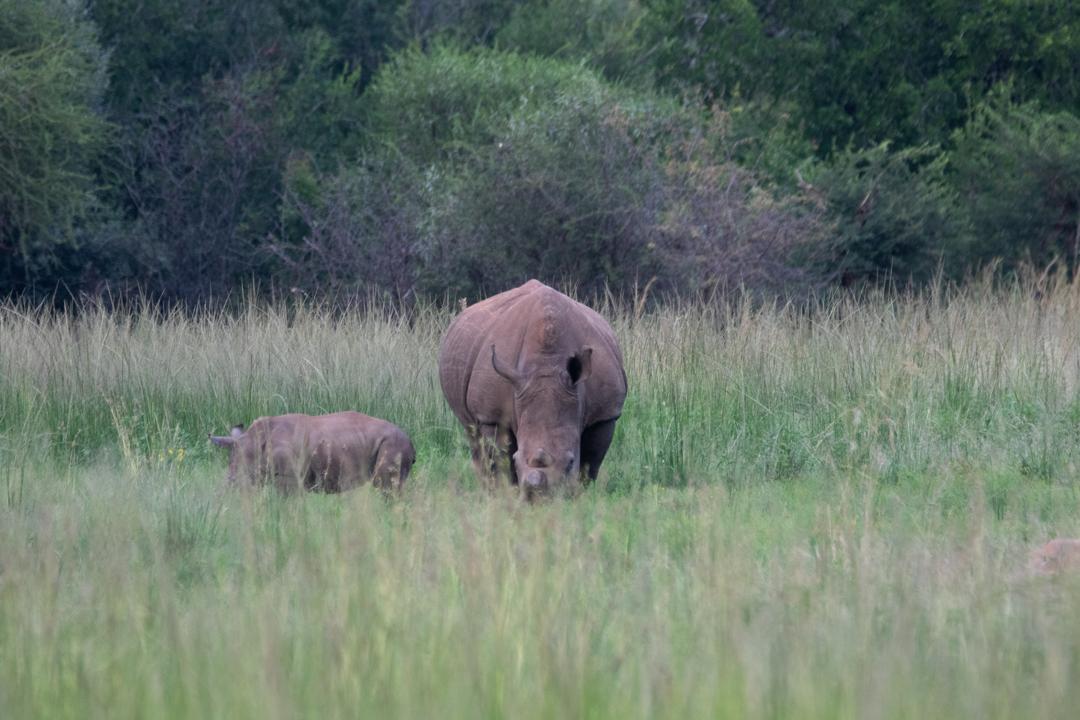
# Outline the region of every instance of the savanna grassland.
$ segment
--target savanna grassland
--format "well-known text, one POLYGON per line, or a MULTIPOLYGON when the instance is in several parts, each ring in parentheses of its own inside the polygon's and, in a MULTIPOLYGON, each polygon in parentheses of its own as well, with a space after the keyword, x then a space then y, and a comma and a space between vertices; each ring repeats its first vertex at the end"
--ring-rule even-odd
POLYGON ((0 705, 6 718, 167 717, 536 717, 1012 718, 1073 717, 1080 699, 1080 582, 1026 571, 1029 550, 1055 536, 1080 534, 1080 284, 1035 291, 1019 287, 824 301, 813 311, 738 303, 649 310, 604 308, 623 344, 631 393, 600 480, 577 497, 530 505, 476 488, 463 439, 437 387, 435 348, 451 314, 440 310, 328 312, 316 307, 252 306, 238 313, 179 314, 146 307, 68 315, 10 304, 0 308, 0 705), (262 414, 346 408, 388 418, 410 432, 420 456, 403 496, 390 500, 367 487, 341 496, 285 497, 224 487, 225 456, 208 445, 205 435, 262 414))

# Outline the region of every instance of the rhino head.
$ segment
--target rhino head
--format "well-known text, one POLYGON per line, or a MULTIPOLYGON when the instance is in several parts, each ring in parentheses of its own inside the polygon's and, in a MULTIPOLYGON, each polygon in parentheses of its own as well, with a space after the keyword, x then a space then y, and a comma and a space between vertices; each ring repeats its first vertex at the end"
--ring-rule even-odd
POLYGON ((230 434, 226 436, 219 436, 209 435, 209 439, 214 445, 230 449, 230 458, 227 477, 230 483, 236 482, 238 467, 246 460, 250 463, 251 459, 245 456, 252 454, 251 442, 246 442, 246 436, 243 425, 237 425, 232 428, 230 434))
POLYGON ((517 368, 501 362, 492 344, 491 357, 494 370, 514 387, 514 421, 517 449, 512 458, 517 479, 527 495, 544 494, 577 482, 579 478, 581 458, 581 438, 584 420, 584 406, 585 382, 592 372, 592 349, 586 345, 573 354, 545 353, 517 368))

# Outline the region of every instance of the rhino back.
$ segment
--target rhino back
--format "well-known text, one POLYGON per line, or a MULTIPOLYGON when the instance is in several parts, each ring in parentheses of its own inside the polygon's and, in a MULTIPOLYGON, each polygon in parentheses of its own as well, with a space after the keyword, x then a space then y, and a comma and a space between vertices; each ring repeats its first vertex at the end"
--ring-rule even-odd
POLYGON ((292 456, 303 458, 305 481, 309 488, 334 492, 349 489, 370 480, 379 456, 380 448, 389 443, 409 442, 406 434, 394 424, 352 410, 318 416, 304 416, 301 422, 295 423, 288 447, 292 456))

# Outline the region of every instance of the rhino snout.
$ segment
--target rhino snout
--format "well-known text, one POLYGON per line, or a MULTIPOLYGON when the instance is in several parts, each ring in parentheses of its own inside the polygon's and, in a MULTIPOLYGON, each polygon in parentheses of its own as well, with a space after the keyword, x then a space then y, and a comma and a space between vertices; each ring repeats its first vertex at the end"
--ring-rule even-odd
POLYGON ((548 484, 546 474, 539 470, 531 470, 525 477, 525 486, 531 490, 540 491, 546 489, 548 484))

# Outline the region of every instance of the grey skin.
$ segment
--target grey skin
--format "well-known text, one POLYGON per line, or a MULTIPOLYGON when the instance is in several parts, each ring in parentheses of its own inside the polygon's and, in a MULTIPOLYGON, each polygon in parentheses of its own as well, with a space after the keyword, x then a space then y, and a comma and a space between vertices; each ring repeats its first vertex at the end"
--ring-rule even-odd
POLYGON ((356 412, 346 411, 318 416, 295 414, 257 418, 247 429, 237 425, 227 436, 208 436, 213 444, 230 449, 228 482, 248 485, 271 484, 284 492, 303 490, 329 492, 343 492, 370 481, 378 488, 397 491, 405 481, 415 459, 415 451, 407 433, 391 423, 356 412))
POLYGON ((538 281, 532 280, 519 287, 496 295, 463 310, 448 329, 442 341, 439 358, 440 383, 448 404, 468 433, 474 466, 482 481, 495 486, 501 477, 521 486, 529 497, 595 478, 610 445, 628 390, 620 349, 610 325, 597 312, 538 281))

